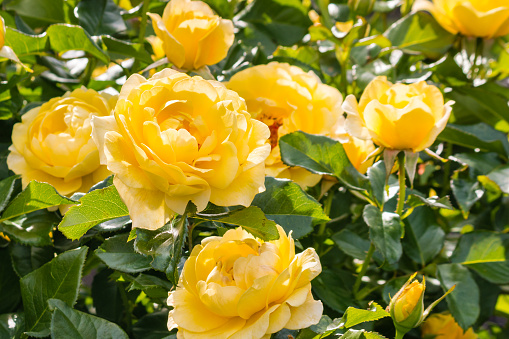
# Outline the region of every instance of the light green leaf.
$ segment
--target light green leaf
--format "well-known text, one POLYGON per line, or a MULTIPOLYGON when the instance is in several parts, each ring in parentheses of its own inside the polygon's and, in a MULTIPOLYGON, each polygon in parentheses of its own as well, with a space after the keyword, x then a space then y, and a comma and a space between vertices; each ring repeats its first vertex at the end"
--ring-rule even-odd
POLYGON ((477 231, 465 234, 461 237, 451 258, 452 263, 459 263, 476 271, 485 279, 496 284, 504 284, 509 283, 509 258, 506 256, 509 251, 509 234, 502 234, 485 231, 477 231))
POLYGON ((49 184, 35 181, 31 181, 25 189, 20 194, 15 197, 5 210, 0 220, 1 221, 9 219, 38 210, 60 205, 65 204, 76 204, 77 202, 61 195, 49 184))
POLYGON ((131 273, 136 273, 148 270, 152 267, 150 265, 152 258, 135 252, 133 242, 127 242, 128 233, 117 235, 106 239, 103 243, 94 253, 110 268, 124 272, 131 273))
POLYGON ((39 0, 35 1, 29 0, 15 0, 9 2, 5 5, 5 9, 14 11, 18 15, 34 19, 48 23, 56 23, 65 21, 64 0, 39 0))
POLYGON ((58 227, 59 230, 67 237, 71 239, 78 239, 84 235, 89 229, 98 224, 116 218, 127 216, 129 213, 127 208, 119 196, 118 192, 114 186, 109 186, 105 188, 92 191, 81 198, 80 205, 72 206, 65 215, 58 227))
POLYGON ((374 302, 371 302, 369 306, 368 310, 359 309, 352 307, 348 308, 343 316, 343 320, 346 328, 352 327, 364 322, 368 322, 377 320, 386 317, 390 316, 390 314, 384 310, 381 306, 374 302))
POLYGON ((265 192, 256 195, 252 203, 253 206, 257 206, 264 212, 266 217, 274 221, 285 229, 286 233, 292 232, 293 238, 298 239, 310 233, 313 229, 313 225, 330 220, 328 216, 323 212, 322 205, 312 197, 303 191, 301 187, 290 180, 284 179, 278 179, 270 177, 265 177, 265 192))
POLYGON ((451 313, 460 326, 465 330, 475 323, 480 313, 479 289, 475 281, 467 268, 459 264, 442 264, 437 266, 437 276, 445 293, 456 284, 456 289, 446 296, 446 300, 451 313))
POLYGON ((51 335, 52 339, 65 339, 70 338, 77 339, 81 338, 86 339, 98 339, 109 338, 114 339, 129 338, 125 332, 116 324, 95 316, 82 312, 74 310, 63 301, 58 299, 48 299, 49 306, 53 312, 51 319, 51 335))
POLYGON ((342 339, 388 339, 376 332, 369 332, 363 329, 359 330, 350 329, 341 336, 342 339))
POLYGON ((379 209, 372 205, 366 205, 363 212, 363 219, 370 228, 370 238, 376 248, 384 257, 388 264, 393 264, 398 261, 402 254, 401 236, 402 232, 401 222, 399 217, 396 213, 382 212, 379 209))
POLYGON ((81 50, 95 57, 100 60, 105 64, 109 64, 109 58, 107 54, 92 40, 90 36, 82 27, 73 25, 63 24, 54 24, 49 27, 46 32, 49 38, 51 48, 57 52, 61 53, 72 50, 81 50))
POLYGON ((79 287, 81 282, 82 268, 85 261, 88 248, 86 246, 78 249, 65 252, 61 254, 48 263, 36 270, 24 276, 21 280, 21 291, 25 313, 26 330, 28 335, 38 337, 49 336, 51 316, 48 306, 47 301, 52 298, 59 298, 71 307, 77 299, 79 287))
POLYGON ((279 144, 281 151, 281 157, 284 163, 290 166, 299 166, 317 174, 326 174, 335 176, 350 188, 360 190, 367 189, 368 185, 368 179, 358 172, 349 161, 341 143, 327 137, 309 134, 299 131, 284 136, 279 139, 279 144))
POLYGON ((29 35, 16 30, 9 27, 7 27, 5 37, 6 45, 11 47, 18 57, 21 58, 31 55, 38 54, 46 50, 48 37, 45 33, 38 35, 29 35))

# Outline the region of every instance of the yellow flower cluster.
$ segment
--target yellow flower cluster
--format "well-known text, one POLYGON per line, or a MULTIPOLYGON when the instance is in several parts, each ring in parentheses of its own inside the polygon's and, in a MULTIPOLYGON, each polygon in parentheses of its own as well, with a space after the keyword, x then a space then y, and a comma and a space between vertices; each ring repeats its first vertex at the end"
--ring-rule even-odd
POLYGON ((169 295, 168 304, 174 307, 169 316, 168 329, 179 328, 178 338, 227 338, 232 339, 255 338, 269 338, 271 333, 277 332, 284 328, 291 329, 301 329, 317 323, 320 319, 323 309, 322 303, 313 299, 310 281, 321 272, 320 261, 314 249, 310 248, 296 255, 294 242, 291 236, 287 236, 282 228, 278 226, 280 238, 274 241, 264 242, 255 238, 241 228, 227 231, 222 237, 210 237, 203 240, 201 245, 195 246, 183 269, 178 287, 169 295))
POLYGON ((432 336, 436 339, 477 339, 478 337, 475 333, 471 327, 466 332, 461 328, 450 313, 446 312, 447 313, 440 313, 429 316, 427 320, 421 325, 421 331, 423 337, 432 336))

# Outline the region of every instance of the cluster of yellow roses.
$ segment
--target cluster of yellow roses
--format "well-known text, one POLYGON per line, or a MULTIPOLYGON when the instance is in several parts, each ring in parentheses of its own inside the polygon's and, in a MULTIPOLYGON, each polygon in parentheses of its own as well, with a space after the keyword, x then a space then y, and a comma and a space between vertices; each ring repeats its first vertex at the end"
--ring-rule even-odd
MULTIPOLYGON (((364 173, 373 161, 370 157, 377 145, 384 148, 417 152, 429 147, 444 128, 451 112, 451 103, 446 103, 437 87, 421 82, 408 85, 392 83, 380 76, 370 83, 358 102, 352 94, 344 100, 339 90, 322 83, 315 74, 287 64, 273 62, 244 70, 234 75, 226 85, 169 69, 164 70, 147 79, 139 75, 132 75, 123 86, 118 97, 85 89, 77 89, 29 111, 14 128, 8 163, 10 169, 21 176, 25 187, 31 179, 48 182, 64 195, 88 191, 92 185, 113 173, 115 186, 129 210, 135 228, 157 229, 168 222, 175 213, 183 214, 189 201, 193 202, 201 212, 209 202, 223 206, 250 205, 255 195, 263 191, 265 175, 292 179, 304 187, 315 185, 322 178, 301 168, 290 168, 282 162, 278 145, 280 136, 299 130, 331 137, 342 143, 350 160, 359 171, 364 173)), ((263 338, 284 328, 299 329, 318 323, 322 312, 322 303, 312 299, 310 281, 321 272, 320 260, 312 248, 296 255, 293 240, 279 226, 280 240, 263 242, 241 229, 230 230, 222 237, 210 237, 194 248, 184 267, 179 286, 170 296, 169 328, 179 327, 178 338, 209 338, 219 334, 229 338, 263 338)), ((173 0, 166 6, 163 16, 149 14, 168 60, 180 69, 193 70, 216 63, 224 58, 234 39, 233 22, 218 17, 203 1, 173 0)), ((436 0, 434 6, 426 5, 444 27, 452 32, 472 34, 473 18, 497 22, 495 31, 482 31, 481 36, 488 38, 509 33, 509 8, 490 10, 487 2, 436 0)), ((3 30, 0 35, 0 48, 3 44, 3 30)))

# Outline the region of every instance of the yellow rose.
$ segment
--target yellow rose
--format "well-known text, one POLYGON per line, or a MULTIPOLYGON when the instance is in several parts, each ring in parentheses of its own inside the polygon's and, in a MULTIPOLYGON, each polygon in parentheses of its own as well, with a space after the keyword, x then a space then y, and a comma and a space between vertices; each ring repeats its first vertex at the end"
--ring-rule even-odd
POLYGON ((427 335, 434 335, 436 339, 477 339, 478 337, 474 332, 472 328, 469 328, 465 333, 463 330, 457 323, 453 317, 450 313, 446 312, 447 313, 432 314, 421 326, 421 331, 423 337, 427 335))
POLYGON ((349 137, 347 141, 341 141, 344 149, 349 159, 352 164, 360 173, 365 174, 368 168, 372 166, 374 158, 367 158, 375 150, 375 146, 371 140, 364 140, 352 137, 349 137))
POLYGON ((150 36, 146 38, 149 43, 151 44, 154 54, 152 55, 152 59, 155 61, 160 59, 164 57, 165 55, 164 49, 163 46, 163 42, 159 37, 155 36, 150 36))
POLYGON ((266 142, 270 134, 266 125, 252 118, 246 110, 245 102, 235 92, 227 90, 221 83, 187 75, 170 69, 165 69, 148 80, 139 75, 132 75, 123 86, 113 116, 93 118, 93 137, 99 148, 102 162, 115 174, 114 183, 129 210, 134 227, 156 229, 168 222, 175 212, 183 214, 189 201, 193 202, 201 212, 210 202, 221 206, 243 205, 248 207, 256 194, 264 190, 264 162, 270 151, 270 145, 266 142))
POLYGON ((232 77, 227 86, 236 91, 245 99, 249 110, 254 117, 268 125, 271 132, 271 141, 272 151, 266 162, 266 174, 275 177, 291 179, 303 187, 316 185, 321 178, 321 175, 314 174, 300 167, 287 167, 281 160, 278 140, 283 135, 300 130, 307 133, 330 136, 335 135, 337 129, 342 127, 344 120, 341 107, 342 97, 337 89, 321 83, 320 79, 312 72, 307 73, 298 67, 283 63, 272 62, 267 65, 260 65, 252 67, 237 73, 232 77))
POLYGON ((419 0, 414 4, 413 11, 426 10, 430 12, 444 29, 454 34, 460 33, 466 36, 480 37, 488 39, 503 36, 509 34, 509 2, 506 0, 433 0, 433 2, 425 0, 419 0))
POLYGON ((353 95, 349 95, 343 104, 343 108, 347 114, 345 125, 346 131, 354 137, 366 140, 371 139, 380 146, 398 150, 410 150, 414 152, 418 152, 432 145, 439 133, 445 128, 451 112, 452 100, 444 105, 443 95, 437 87, 427 84, 423 81, 408 85, 402 84, 393 84, 384 77, 376 77, 365 89, 358 104, 353 95))
POLYGON ((169 61, 179 68, 189 70, 198 69, 205 65, 214 65, 226 57, 228 50, 233 43, 234 39, 233 23, 214 14, 210 7, 202 1, 180 0, 171 0, 165 8, 162 19, 158 14, 149 13, 152 20, 154 30, 158 37, 162 39, 165 53, 169 61))
POLYGON ((404 288, 394 302, 394 320, 398 322, 402 322, 408 318, 417 306, 420 308, 420 314, 422 314, 424 310, 422 300, 422 296, 425 288, 424 284, 420 283, 415 279, 413 282, 404 288))
POLYGON ((15 173, 21 175, 23 187, 33 180, 50 183, 60 194, 69 196, 75 192, 87 192, 92 185, 104 179, 111 174, 99 161, 99 153, 95 144, 91 137, 91 120, 93 116, 110 116, 117 98, 105 93, 100 94, 93 90, 82 88, 67 93, 62 97, 56 97, 41 106, 32 109, 22 116, 22 122, 14 125, 12 136, 12 143, 7 160, 8 167, 15 173))
POLYGON ((287 236, 282 228, 278 226, 280 238, 274 241, 264 242, 255 238, 241 228, 227 231, 223 237, 210 237, 203 240, 201 245, 195 246, 185 264, 176 290, 170 293, 167 303, 174 308, 169 312, 168 329, 178 328, 177 338, 181 339, 194 338, 208 338, 249 339, 269 338, 271 334, 285 328, 294 330, 305 328, 319 322, 323 309, 322 303, 313 299, 310 281, 321 272, 320 260, 314 249, 310 248, 296 255, 294 242, 291 236, 287 236))

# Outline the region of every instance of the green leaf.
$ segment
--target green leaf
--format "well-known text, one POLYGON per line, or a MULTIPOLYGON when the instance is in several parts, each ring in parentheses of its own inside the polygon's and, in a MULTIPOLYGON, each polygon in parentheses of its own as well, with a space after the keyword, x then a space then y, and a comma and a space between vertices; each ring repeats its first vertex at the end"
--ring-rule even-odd
POLYGON ((484 194, 484 191, 480 183, 477 181, 461 179, 453 179, 451 182, 451 189, 465 219, 468 217, 470 209, 484 194))
POLYGON ((166 309, 165 311, 155 312, 147 314, 139 319, 133 327, 133 334, 135 339, 162 339, 164 338, 169 339, 170 331, 169 333, 167 324, 168 320, 168 312, 166 309))
POLYGON ((50 298, 56 298, 60 299, 70 306, 74 304, 77 298, 81 280, 82 267, 85 261, 88 248, 85 246, 78 249, 65 252, 61 254, 48 263, 36 270, 24 276, 21 280, 21 291, 25 313, 26 330, 28 335, 38 337, 48 336, 50 333, 49 329, 50 325, 51 317, 47 302, 50 298))
POLYGON ((172 284, 165 280, 159 278, 155 276, 146 274, 141 274, 134 279, 128 287, 128 291, 136 290, 140 290, 144 292, 148 297, 158 299, 156 298, 166 299, 168 296, 168 292, 173 288, 172 284))
POLYGON ((481 175, 485 175, 492 171, 498 166, 502 164, 497 154, 493 152, 487 153, 480 152, 478 153, 457 153, 450 157, 450 159, 458 162, 463 165, 467 165, 471 171, 476 176, 481 175))
POLYGON ((392 43, 395 46, 407 53, 420 53, 432 57, 440 57, 452 46, 455 36, 444 29, 439 25, 433 17, 423 12, 417 12, 413 14, 403 17, 392 25, 389 28, 384 34, 392 43))
POLYGON ((307 14, 307 8, 298 0, 258 0, 252 2, 238 15, 237 20, 245 21, 257 26, 265 31, 280 45, 291 46, 301 40, 307 32, 308 27, 313 25, 307 14))
POLYGON ((9 245, 9 249, 14 270, 21 277, 39 268, 52 260, 55 256, 54 248, 49 246, 42 247, 30 246, 26 246, 12 241, 9 245))
POLYGON ((15 197, 5 210, 0 220, 1 221, 13 218, 25 214, 50 207, 57 206, 64 204, 76 204, 77 202, 61 195, 49 184, 35 181, 31 181, 25 189, 20 194, 15 197))
POLYGON ((425 206, 432 207, 454 210, 453 206, 451 204, 449 197, 447 196, 440 198, 437 196, 426 198, 420 195, 416 194, 409 194, 405 203, 409 207, 413 208, 421 206, 425 206))
POLYGON ((4 314, 0 314, 0 338, 4 338, 19 339, 24 331, 24 317, 23 313, 8 313, 4 314))
POLYGON ((374 302, 371 302, 367 310, 359 309, 352 307, 348 308, 343 316, 344 326, 348 328, 352 327, 364 322, 368 322, 377 320, 386 317, 390 316, 390 314, 384 310, 381 306, 374 302))
POLYGON ((93 306, 96 311, 95 313, 97 316, 116 323, 120 323, 125 315, 124 312, 126 312, 121 293, 120 288, 124 288, 124 285, 109 277, 116 271, 107 268, 100 271, 93 278, 91 293, 93 301, 93 306))
POLYGON ((328 216, 323 212, 322 205, 312 197, 302 190, 300 186, 287 179, 278 179, 270 177, 265 177, 265 186, 266 190, 262 193, 256 195, 252 203, 253 206, 257 206, 264 212, 266 217, 274 221, 285 229, 286 234, 292 231, 293 238, 298 239, 308 234, 313 231, 313 226, 319 223, 326 222, 330 220, 328 216))
POLYGON ((101 38, 103 43, 106 47, 106 49, 112 59, 117 55, 124 57, 126 56, 135 58, 141 61, 149 64, 153 62, 149 53, 145 50, 144 45, 140 44, 131 43, 108 36, 102 36, 101 38))
POLYGON ((402 232, 401 222, 399 217, 396 213, 382 212, 379 209, 372 205, 366 205, 363 212, 363 219, 370 228, 370 238, 376 248, 384 257, 388 264, 393 264, 399 261, 402 254, 401 236, 402 232))
POLYGON ((338 312, 343 313, 348 307, 357 303, 352 293, 353 286, 355 282, 355 277, 350 272, 338 269, 330 270, 332 269, 324 269, 321 274, 312 281, 313 291, 319 299, 323 301, 325 305, 338 312))
POLYGON ((487 176, 491 181, 495 182, 503 193, 509 194, 509 165, 505 165, 497 168, 489 173, 487 176))
POLYGON ((9 202, 15 190, 15 188, 19 178, 19 176, 15 175, 14 175, 0 181, 0 213, 3 211, 9 202))
POLYGON ((477 231, 465 234, 461 237, 451 258, 451 262, 461 264, 478 272, 484 279, 497 284, 505 284, 509 283, 509 259, 506 254, 509 253, 509 234, 502 234, 485 231, 477 231))
POLYGON ((60 218, 55 213, 49 212, 46 210, 40 210, 8 220, 3 221, 0 225, 0 231, 6 234, 11 238, 16 241, 26 245, 37 246, 51 246, 53 243, 50 234, 55 226, 59 224, 60 218))
POLYGON ((5 37, 6 45, 11 47, 18 57, 22 58, 30 55, 39 54, 47 49, 46 48, 48 38, 45 33, 38 35, 29 35, 16 30, 9 27, 7 27, 5 37))
POLYGON ((437 276, 444 291, 449 290, 452 286, 456 285, 456 289, 446 296, 446 300, 451 313, 460 326, 465 330, 475 323, 480 313, 479 298, 479 289, 468 269, 459 264, 442 264, 437 266, 437 276))
POLYGON ((133 242, 127 242, 128 233, 117 235, 106 239, 103 243, 94 253, 110 268, 124 272, 131 273, 136 273, 148 270, 152 267, 150 265, 152 258, 135 252, 133 242))
POLYGON ((18 15, 23 17, 32 18, 47 23, 56 23, 65 21, 64 0, 39 0, 35 1, 29 0, 16 0, 8 2, 5 6, 6 10, 14 11, 18 15))
POLYGON ((114 185, 101 189, 97 189, 87 194, 80 199, 80 204, 71 207, 65 215, 58 227, 59 230, 67 237, 74 240, 82 237, 89 229, 98 224, 106 221, 128 215, 129 213, 127 208, 121 199, 114 185))
POLYGON ((0 293, 1 297, 0 310, 0 314, 15 311, 21 299, 20 291, 19 278, 16 274, 12 267, 10 259, 9 252, 7 248, 0 248, 0 262, 3 264, 0 264, 0 293))
POLYGON ((418 207, 404 220, 406 226, 405 228, 406 232, 403 242, 403 248, 406 254, 414 261, 423 265, 424 265, 435 257, 441 250, 444 244, 445 233, 436 222, 435 214, 427 207, 418 207))
POLYGON ((370 190, 371 194, 376 200, 380 205, 383 205, 385 192, 386 172, 385 165, 383 161, 379 161, 374 164, 367 170, 367 174, 370 184, 370 190))
POLYGON ((507 139, 507 135, 484 123, 481 123, 473 125, 460 125, 448 124, 438 137, 439 140, 473 149, 478 149, 484 152, 495 152, 505 159, 508 160, 509 148, 509 143, 507 139))
MULTIPOLYGON (((346 228, 332 235, 331 238, 338 247, 344 252, 348 255, 352 257, 360 260, 364 260, 369 249, 370 245, 370 241, 367 239, 365 239, 350 230, 346 228)), ((377 250, 374 254, 374 258, 378 261, 383 262, 383 258, 377 250)))
POLYGON ((72 50, 81 50, 97 58, 105 64, 109 64, 109 57, 91 38, 89 34, 81 27, 67 24, 54 24, 49 27, 46 32, 49 38, 51 48, 57 52, 61 53, 72 50))
POLYGON ((74 310, 62 300, 56 299, 49 299, 48 303, 53 312, 51 319, 51 335, 52 339, 82 338, 87 339, 112 338, 129 338, 125 332, 117 325, 104 319, 82 312, 74 310))
POLYGON ((121 9, 111 0, 88 0, 86 1, 80 1, 75 9, 81 26, 91 35, 108 34, 114 34, 128 30, 120 13, 121 9))
POLYGON ((359 330, 350 329, 341 336, 341 339, 388 339, 376 332, 369 332, 363 329, 359 330))
POLYGON ((368 185, 368 179, 358 172, 349 161, 341 143, 328 137, 309 134, 299 131, 280 137, 279 144, 281 151, 281 157, 284 163, 290 166, 299 166, 317 174, 326 174, 335 176, 350 188, 360 190, 367 189, 368 185))
POLYGON ((274 221, 268 220, 262 210, 258 207, 254 206, 233 211, 225 217, 218 217, 213 215, 197 214, 192 217, 204 220, 217 221, 223 223, 242 227, 244 229, 254 235, 254 236, 266 241, 279 239, 279 234, 274 221))

